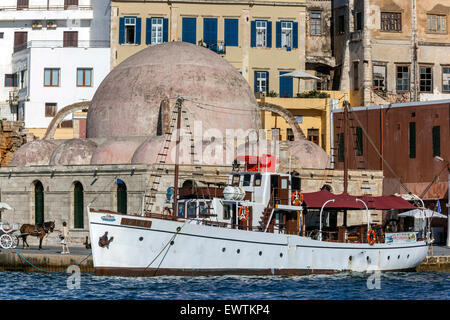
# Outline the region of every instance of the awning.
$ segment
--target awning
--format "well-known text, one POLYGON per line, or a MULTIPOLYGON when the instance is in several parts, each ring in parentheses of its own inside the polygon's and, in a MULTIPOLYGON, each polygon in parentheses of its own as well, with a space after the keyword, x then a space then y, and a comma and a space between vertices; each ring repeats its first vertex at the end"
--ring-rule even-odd
POLYGON ((367 205, 368 209, 377 210, 402 209, 416 209, 416 207, 400 197, 392 196, 380 196, 376 197, 370 196, 354 196, 346 194, 335 195, 325 189, 318 192, 308 193, 303 194, 305 204, 307 208, 312 208, 319 209, 329 200, 335 199, 335 201, 327 203, 326 208, 360 210, 365 209, 364 204, 355 199, 361 199, 367 205))
POLYGON ((398 216, 406 217, 407 216, 417 218, 423 218, 425 213, 425 217, 428 218, 446 218, 448 217, 444 215, 437 212, 433 211, 429 209, 415 209, 399 214, 398 216))

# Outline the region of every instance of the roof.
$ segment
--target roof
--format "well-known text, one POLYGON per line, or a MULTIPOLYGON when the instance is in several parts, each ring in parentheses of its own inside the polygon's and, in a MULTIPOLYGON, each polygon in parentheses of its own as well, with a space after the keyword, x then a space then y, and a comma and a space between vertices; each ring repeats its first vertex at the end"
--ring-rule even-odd
POLYGON ((304 198, 304 203, 307 208, 321 208, 329 200, 334 200, 336 201, 327 203, 326 208, 343 209, 352 209, 356 210, 365 208, 364 204, 355 199, 360 199, 367 205, 368 209, 382 210, 397 209, 415 209, 416 207, 400 197, 394 196, 354 196, 346 194, 335 195, 325 189, 318 192, 306 193, 303 194, 304 198))

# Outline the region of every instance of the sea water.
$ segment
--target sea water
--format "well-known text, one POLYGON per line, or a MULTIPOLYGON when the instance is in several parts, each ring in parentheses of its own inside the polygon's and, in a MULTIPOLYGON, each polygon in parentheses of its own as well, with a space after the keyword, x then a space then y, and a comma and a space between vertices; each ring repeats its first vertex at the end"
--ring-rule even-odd
POLYGON ((450 273, 390 272, 374 274, 358 273, 343 273, 331 275, 315 275, 290 277, 280 276, 222 276, 188 277, 169 276, 148 278, 112 277, 98 276, 88 273, 81 273, 74 281, 74 274, 59 273, 0 272, 0 300, 229 300, 400 300, 450 300, 450 273))

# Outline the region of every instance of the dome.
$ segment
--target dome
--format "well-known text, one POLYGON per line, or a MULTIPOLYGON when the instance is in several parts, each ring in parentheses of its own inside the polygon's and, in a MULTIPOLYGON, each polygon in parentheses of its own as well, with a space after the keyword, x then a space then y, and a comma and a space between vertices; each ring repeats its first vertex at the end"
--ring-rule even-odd
POLYGON ((50 165, 83 165, 90 164, 91 159, 92 155, 97 147, 97 145, 95 142, 85 139, 72 139, 66 141, 57 147, 53 153, 50 160, 50 165))
POLYGON ((98 147, 93 154, 91 160, 90 164, 125 164, 130 163, 134 153, 138 147, 142 144, 142 140, 130 139, 125 139, 121 140, 108 140, 99 146, 98 147))
POLYGON ((22 145, 18 150, 14 152, 13 158, 10 166, 21 166, 44 165, 48 165, 50 161, 52 155, 57 146, 56 144, 47 140, 35 140, 22 145))
MULTIPOLYGON (((87 116, 87 138, 138 136, 156 136, 161 102, 164 98, 182 96, 186 99, 183 105, 190 122, 201 121, 202 129, 217 128, 224 134, 226 129, 261 129, 261 121, 257 103, 252 90, 237 69, 219 55, 208 49, 184 42, 168 42, 143 49, 114 68, 101 84, 95 94, 87 116)), ((170 108, 174 109, 175 99, 170 99, 170 108)))
POLYGON ((304 139, 296 141, 289 141, 290 148, 290 152, 292 159, 293 166, 298 169, 303 168, 320 169, 324 169, 330 167, 330 159, 327 153, 323 149, 313 142, 304 139))

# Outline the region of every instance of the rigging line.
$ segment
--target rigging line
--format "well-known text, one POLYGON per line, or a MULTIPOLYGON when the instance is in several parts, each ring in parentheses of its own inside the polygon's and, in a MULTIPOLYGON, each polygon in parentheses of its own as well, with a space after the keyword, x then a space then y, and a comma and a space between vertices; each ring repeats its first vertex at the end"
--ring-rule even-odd
MULTIPOLYGON (((214 105, 201 102, 188 99, 185 100, 188 101, 189 101, 195 104, 200 105, 208 106, 213 108, 217 108, 223 110, 234 110, 238 112, 247 113, 254 113, 259 111, 261 111, 257 109, 253 110, 248 110, 237 108, 233 108, 221 106, 214 105)), ((197 107, 199 107, 198 105, 197 107)))
MULTIPOLYGON (((356 120, 360 126, 363 132, 366 136, 371 145, 390 171, 394 176, 394 177, 398 179, 400 184, 408 193, 408 194, 412 194, 412 193, 404 184, 401 180, 401 179, 394 171, 386 160, 381 154, 377 148, 360 121, 358 116, 357 115, 355 111, 354 114, 356 120)), ((380 142, 383 143, 383 141, 380 142)))
POLYGON ((103 191, 94 198, 88 205, 89 206, 94 203, 101 194, 101 193, 106 192, 106 191, 114 181, 117 181, 115 180, 119 177, 117 176, 115 176, 109 184, 105 187, 103 191))
POLYGON ((223 110, 216 110, 203 107, 199 105, 196 105, 195 107, 200 109, 214 112, 218 112, 223 113, 237 115, 248 115, 252 113, 251 111, 239 110, 241 111, 228 111, 221 109, 223 110))

